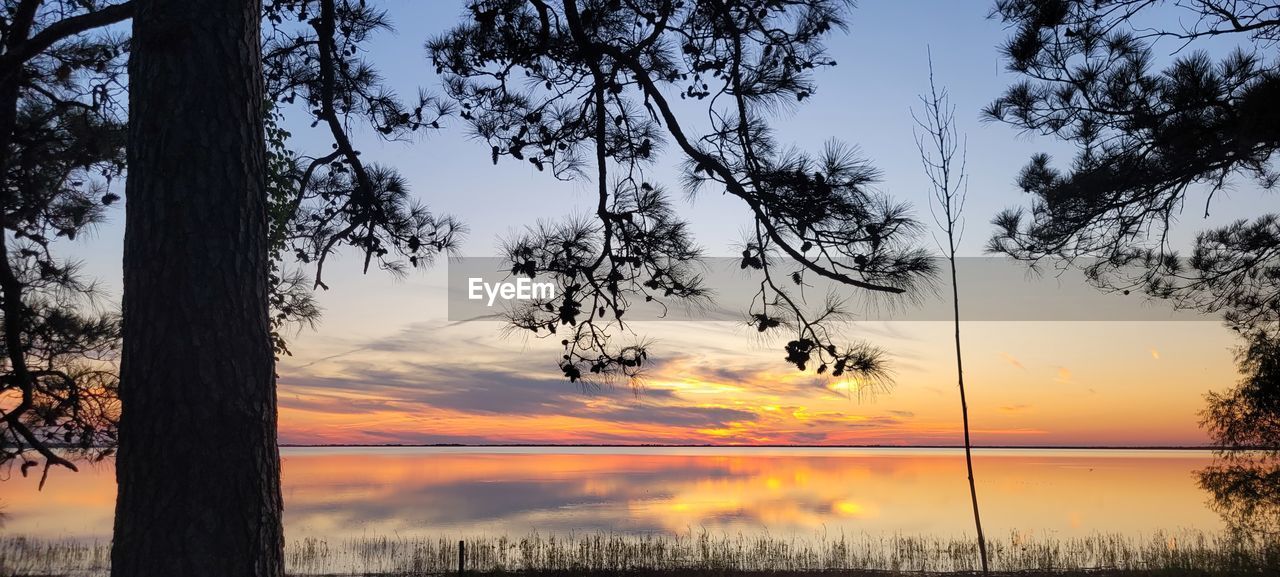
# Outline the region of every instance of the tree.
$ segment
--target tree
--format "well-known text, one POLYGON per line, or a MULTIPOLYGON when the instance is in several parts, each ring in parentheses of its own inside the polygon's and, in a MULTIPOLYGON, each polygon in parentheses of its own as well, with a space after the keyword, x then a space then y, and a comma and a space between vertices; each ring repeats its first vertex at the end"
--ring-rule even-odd
MULTIPOLYGON (((4 364, 0 463, 19 462, 23 474, 41 463, 72 467, 81 454, 96 459, 114 452, 117 403, 118 314, 94 298, 97 284, 76 274, 76 263, 59 260, 51 243, 58 237, 74 238, 107 217, 107 207, 119 199, 118 180, 124 173, 124 109, 118 97, 128 84, 123 68, 129 42, 126 31, 110 26, 131 18, 134 5, 32 0, 5 5, 4 48, 0 60, 11 96, 4 101, 15 122, 4 131, 7 195, 6 241, 14 282, 8 283, 11 303, 23 303, 23 311, 5 315, 4 326, 26 350, 17 363, 4 364), (35 362, 41 366, 35 377, 21 378, 14 371, 35 362)), ((325 258, 345 246, 356 246, 383 268, 399 273, 406 265, 427 266, 437 251, 448 250, 463 228, 451 218, 435 216, 408 197, 406 182, 387 167, 363 168, 345 130, 364 117, 386 138, 399 139, 437 127, 449 109, 424 93, 415 107, 406 106, 383 86, 376 70, 359 57, 369 36, 389 26, 383 13, 350 1, 270 1, 261 15, 269 25, 264 53, 269 113, 267 119, 271 334, 277 354, 289 354, 286 333, 294 326, 314 325, 319 316, 306 266, 314 264, 316 281, 325 258), (339 126, 344 147, 316 159, 289 149, 289 133, 281 127, 286 113, 310 115, 330 133, 339 126), (364 174, 374 192, 357 197, 355 173, 364 174), (329 59, 321 60, 318 29, 327 29, 329 59), (322 70, 330 70, 329 89, 321 89, 322 70)))
POLYGON ((366 269, 375 259, 382 267, 398 270, 397 254, 420 266, 451 246, 459 227, 408 201, 406 184, 391 170, 365 165, 347 133, 349 116, 366 115, 384 135, 399 135, 436 124, 424 98, 415 110, 406 110, 380 86, 376 72, 358 59, 360 43, 385 24, 381 14, 360 3, 336 0, 226 3, 210 1, 138 0, 130 64, 130 143, 128 163, 120 443, 116 469, 119 489, 112 557, 112 574, 282 575, 283 553, 273 345, 282 350, 267 309, 274 303, 277 321, 308 314, 307 295, 297 276, 279 275, 268 259, 292 247, 299 261, 316 264, 316 287, 326 258, 344 244, 364 251, 366 269), (266 131, 265 109, 303 97, 317 123, 324 123, 333 139, 333 152, 307 160, 288 151, 282 143, 289 136, 274 124, 266 131), (264 47, 261 22, 264 17, 273 25, 264 47), (287 288, 269 297, 269 279, 287 288))
POLYGON ((362 57, 369 39, 392 26, 385 12, 359 0, 271 0, 264 6, 264 19, 270 24, 263 48, 267 99, 279 114, 303 114, 328 135, 333 147, 319 156, 307 156, 288 149, 285 135, 277 134, 271 157, 273 162, 271 186, 272 220, 278 224, 272 237, 272 250, 314 268, 314 287, 325 288, 323 270, 327 257, 345 246, 363 252, 365 272, 373 264, 396 275, 409 267, 429 267, 436 254, 452 250, 465 228, 451 216, 436 215, 410 197, 408 182, 393 168, 366 161, 355 147, 349 132, 356 123, 364 123, 386 140, 406 140, 441 127, 440 121, 453 112, 448 104, 423 91, 408 104, 388 88, 375 66, 362 57))
POLYGON ((843 25, 849 2, 820 0, 792 1, 522 1, 470 1, 466 22, 428 44, 431 59, 474 131, 488 142, 493 162, 506 158, 523 161, 562 179, 591 175, 598 190, 594 217, 530 228, 505 246, 513 275, 549 277, 560 286, 555 299, 516 308, 509 319, 513 327, 560 340, 564 350, 558 366, 569 381, 638 375, 649 355, 646 341, 616 341, 633 302, 686 303, 708 298, 709 289, 695 266, 701 254, 665 187, 649 178, 648 169, 670 143, 685 160, 684 187, 692 194, 712 187, 742 201, 752 217, 740 264, 763 275, 747 322, 762 333, 789 332, 785 360, 799 369, 875 383, 888 376, 879 350, 866 343, 838 346, 829 326, 847 312, 832 298, 815 312, 806 310, 801 291, 809 274, 882 295, 909 294, 933 272, 929 258, 912 243, 919 227, 905 207, 870 188, 879 173, 853 149, 832 143, 820 156, 785 148, 776 142, 767 123, 774 111, 803 101, 814 93, 813 71, 837 64, 824 53, 823 38, 843 25), (675 95, 706 114, 695 121, 677 112, 675 95))
POLYGON ((77 451, 98 459, 115 451, 118 414, 116 363, 121 331, 118 314, 96 312, 94 284, 77 276, 75 264, 56 259, 55 238, 73 238, 106 217, 104 207, 120 200, 111 183, 125 172, 123 108, 116 98, 132 76, 134 160, 142 182, 131 182, 126 313, 129 381, 123 447, 115 571, 122 574, 189 568, 278 574, 281 552, 272 352, 288 354, 283 331, 289 324, 314 322, 319 312, 311 296, 312 281, 288 260, 316 265, 316 286, 324 259, 343 246, 354 246, 388 270, 429 265, 435 253, 450 248, 461 228, 452 218, 435 216, 408 198, 406 183, 389 168, 364 166, 345 131, 364 116, 388 139, 435 127, 448 110, 424 94, 416 108, 402 106, 358 54, 370 34, 388 26, 381 12, 340 0, 183 6, 175 2, 147 2, 133 75, 122 74, 130 38, 109 26, 132 18, 135 4, 24 0, 5 4, 0 96, 2 213, 4 370, 0 384, 0 463, 20 462, 23 475, 43 456, 45 476, 54 464, 74 470, 77 451), (334 152, 315 159, 292 152, 280 123, 282 108, 300 97, 335 140, 334 152), (255 101, 271 112, 266 134, 255 101), (200 30, 202 42, 187 43, 184 33, 200 30), (258 19, 272 23, 268 36, 259 35, 258 19), (207 530, 199 535, 187 530, 195 519, 207 530))
POLYGON ((1280 534, 1280 341, 1273 335, 1255 333, 1238 353, 1239 369, 1244 376, 1232 391, 1208 395, 1208 406, 1202 413, 1202 423, 1219 449, 1216 463, 1198 472, 1200 485, 1211 495, 1213 505, 1225 519, 1229 528, 1239 536, 1273 543, 1280 534))
POLYGON ((1188 203, 1202 203, 1207 216, 1217 194, 1238 178, 1249 178, 1268 191, 1278 182, 1272 161, 1280 143, 1280 60, 1268 57, 1280 35, 1274 7, 1262 2, 1222 2, 1203 0, 1176 4, 1168 10, 1186 23, 1182 29, 1153 28, 1135 22, 1165 3, 1140 1, 1000 0, 993 13, 1016 29, 1002 49, 1011 70, 1025 77, 989 106, 985 115, 1028 131, 1054 136, 1076 144, 1079 150, 1068 171, 1054 168, 1048 155, 1035 155, 1019 177, 1019 185, 1033 196, 1030 212, 1020 208, 1004 212, 994 220, 1000 231, 989 244, 992 251, 1032 261, 1047 257, 1097 259, 1083 264, 1099 285, 1116 290, 1139 288, 1181 306, 1222 314, 1233 328, 1245 332, 1275 325, 1280 316, 1280 221, 1274 213, 1200 233, 1189 258, 1181 258, 1168 239, 1169 226, 1188 203), (1187 50, 1217 36, 1236 36, 1245 46, 1214 59, 1208 52, 1187 50), (1155 47, 1168 46, 1178 54, 1164 69, 1156 70, 1155 47))
POLYGON ((1269 192, 1280 179, 1273 164, 1280 141, 1280 65, 1274 50, 1280 35, 1280 7, 1269 2, 1200 0, 1185 2, 1050 0, 999 0, 993 13, 1016 29, 1003 49, 1011 70, 1026 77, 988 107, 987 116, 1032 132, 1052 135, 1076 144, 1079 151, 1068 170, 1055 169, 1047 155, 1035 155, 1019 177, 1019 185, 1033 196, 1031 208, 1006 211, 994 220, 1000 231, 990 242, 990 250, 1033 262, 1047 257, 1078 261, 1097 284, 1108 290, 1142 289, 1151 296, 1170 300, 1175 306, 1219 314, 1245 341, 1238 354, 1243 379, 1230 392, 1210 394, 1202 423, 1219 450, 1220 462, 1201 472, 1201 482, 1233 524, 1267 510, 1275 520, 1275 448, 1280 446, 1280 391, 1276 353, 1280 335, 1280 215, 1264 214, 1199 233, 1187 258, 1172 247, 1168 230, 1184 206, 1203 203, 1206 218, 1220 191, 1245 178, 1269 192), (1241 47, 1221 56, 1188 49, 1215 37, 1233 37, 1241 47), (1164 16, 1178 16, 1180 29, 1153 27, 1139 20, 1152 16, 1158 6, 1170 6, 1164 16), (1156 47, 1168 47, 1176 53, 1166 67, 1156 70, 1156 47))
POLYGON ((43 463, 42 486, 51 466, 74 468, 78 457, 96 459, 112 454, 118 409, 114 363, 119 347, 119 317, 96 302, 97 286, 79 273, 79 264, 56 257, 56 243, 85 233, 105 217, 105 207, 120 199, 110 184, 124 172, 124 131, 122 110, 118 105, 127 40, 100 28, 129 17, 130 4, 100 4, 69 1, 22 0, 5 2, 0 19, 0 245, 0 299, 4 345, 0 355, 0 464, 18 463, 22 475, 43 463))
POLYGON ((954 108, 945 89, 939 91, 934 81, 931 50, 929 60, 930 92, 920 97, 924 109, 918 114, 913 110, 912 115, 917 125, 914 133, 923 168, 931 184, 933 196, 930 208, 936 224, 946 238, 945 245, 940 244, 949 267, 953 313, 957 378, 963 423, 963 433, 967 474, 982 570, 985 575, 989 570, 985 537, 983 533, 972 462, 968 405, 966 397, 962 356, 959 293, 957 274, 957 249, 963 235, 962 215, 967 193, 967 144, 956 137, 954 108))
POLYGON ((260 5, 256 2, 137 0, 129 68, 129 138, 124 270, 120 445, 116 465, 118 492, 112 554, 112 575, 120 577, 156 574, 278 576, 284 573, 274 371, 267 305, 267 218, 260 5))
MULTIPOLYGON (((317 267, 314 285, 321 288, 324 259, 344 245, 364 252, 365 262, 395 271, 448 249, 460 228, 409 202, 404 179, 362 159, 345 130, 352 119, 365 119, 389 139, 436 127, 448 108, 425 97, 407 107, 380 85, 376 70, 359 58, 361 43, 386 24, 384 14, 359 1, 302 0, 226 5, 151 0, 138 4, 130 77, 131 115, 128 195, 124 324, 123 411, 115 571, 279 572, 279 502, 271 360, 270 274, 269 253, 288 254, 317 267), (265 134, 263 112, 253 103, 270 100, 273 111, 299 100, 332 138, 333 150, 312 158, 285 149, 278 126, 265 134), (257 16, 273 24, 259 55, 257 16), (261 140, 274 142, 269 157, 261 140)), ((690 160, 689 185, 723 186, 753 213, 756 232, 744 249, 743 266, 766 272, 752 323, 763 332, 790 326, 797 337, 787 344, 787 360, 800 368, 876 379, 884 374, 877 351, 865 344, 836 348, 823 324, 840 312, 832 305, 813 317, 803 312, 786 280, 799 287, 809 273, 873 291, 905 294, 931 270, 924 253, 909 245, 916 225, 904 209, 868 188, 876 172, 849 150, 833 146, 821 159, 781 150, 770 139, 762 118, 772 105, 812 95, 811 69, 834 64, 822 54, 820 37, 839 25, 846 2, 812 1, 799 6, 770 3, 656 3, 653 11, 595 4, 581 11, 570 1, 560 11, 535 2, 536 21, 518 2, 497 5, 507 19, 541 24, 525 30, 549 41, 534 54, 522 54, 529 35, 500 39, 521 63, 536 68, 548 50, 563 72, 591 82, 572 88, 589 99, 582 120, 529 120, 538 130, 564 130, 563 137, 540 141, 572 165, 574 148, 593 142, 601 193, 595 262, 557 258, 564 271, 579 275, 618 321, 626 307, 610 287, 697 299, 699 282, 686 270, 696 252, 658 189, 638 177, 666 131, 690 160), (694 100, 731 101, 714 130, 700 137, 681 128, 664 91, 679 85, 694 100), (608 160, 632 170, 619 186, 632 190, 607 197, 608 160), (783 279, 771 259, 777 250, 801 265, 783 279), (682 63, 665 41, 693 32, 682 63), (653 36, 615 45, 611 34, 647 29, 653 36), (620 95, 629 85, 641 99, 620 95), (698 78, 718 79, 714 91, 698 78)), ((575 352, 602 344, 593 331, 567 347, 566 376, 588 367, 625 373, 644 360, 643 347, 590 359, 575 352)), ((510 130, 498 155, 524 154, 516 129, 510 130)), ((572 327, 586 299, 557 310, 572 327)), ((544 110, 550 115, 570 98, 555 97, 544 110)), ((489 42, 495 30, 486 27, 471 39, 489 42)), ((463 40, 460 54, 483 46, 463 40)), ((490 9, 478 3, 481 24, 490 9)), ((6 313, 6 324, 26 320, 6 313)), ((469 72, 458 69, 459 89, 469 72)))

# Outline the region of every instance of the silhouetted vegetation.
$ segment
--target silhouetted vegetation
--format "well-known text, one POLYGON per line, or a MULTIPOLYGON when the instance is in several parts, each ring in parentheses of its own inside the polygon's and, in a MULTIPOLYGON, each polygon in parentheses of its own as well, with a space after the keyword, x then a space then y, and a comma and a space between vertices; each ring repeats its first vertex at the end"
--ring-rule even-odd
MULTIPOLYGON (((800 292, 813 275, 883 295, 911 295, 935 271, 916 241, 920 226, 905 207, 871 188, 879 173, 852 148, 833 143, 819 155, 788 149, 775 142, 768 122, 815 93, 814 72, 834 65, 822 42, 843 24, 851 3, 837 0, 637 1, 474 0, 460 26, 429 44, 431 59, 446 79, 447 101, 424 93, 406 101, 391 92, 362 53, 373 35, 390 27, 384 12, 360 0, 283 0, 232 4, 18 0, 6 2, 0 34, 0 306, 3 310, 1 465, 76 468, 65 452, 99 458, 113 452, 119 419, 117 360, 123 330, 129 366, 122 486, 117 558, 131 559, 129 574, 169 573, 217 562, 267 575, 280 572, 281 542, 272 353, 288 354, 286 327, 316 322, 326 260, 344 247, 362 253, 363 265, 400 273, 452 248, 462 226, 415 203, 401 174, 360 155, 349 133, 358 124, 394 141, 439 129, 441 118, 457 112, 487 144, 493 162, 513 158, 563 179, 590 177, 598 187, 594 217, 532 227, 506 245, 512 274, 555 278, 561 296, 514 311, 511 326, 562 341, 560 370, 570 380, 638 375, 649 358, 645 341, 620 342, 632 302, 700 303, 711 295, 699 274, 700 249, 651 166, 668 147, 685 163, 682 189, 725 191, 751 214, 740 265, 764 276, 747 319, 762 335, 786 334, 785 360, 798 369, 875 384, 888 376, 881 351, 867 343, 844 344, 833 327, 846 313, 834 298, 811 312, 800 292), (107 217, 125 170, 126 140, 131 150, 124 317, 95 300, 94 284, 54 251, 58 238, 74 239, 107 217), (302 115, 326 134, 324 151, 292 151, 282 115, 302 115), (131 39, 116 26, 133 16, 136 4, 144 35, 131 39), (125 89, 133 90, 129 139, 125 137, 125 89), (135 59, 132 79, 123 74, 125 56, 135 59)), ((991 249, 1023 259, 1101 257, 1088 271, 1100 285, 1118 290, 1137 288, 1180 305, 1220 313, 1249 341, 1240 358, 1245 378, 1234 391, 1211 396, 1205 424, 1224 451, 1222 464, 1204 471, 1202 482, 1234 527, 1266 538, 1199 545, 1189 555, 1142 545, 1123 561, 1214 572, 1274 568, 1275 483, 1280 255, 1280 216, 1266 215, 1202 233, 1186 260, 1168 246, 1168 224, 1196 190, 1205 190, 1205 205, 1239 176, 1271 189, 1280 178, 1270 164, 1280 142, 1280 68, 1264 55, 1280 37, 1265 3, 1178 3, 1196 17, 1188 30, 1151 30, 1130 23, 1157 3, 1000 0, 995 13, 1017 29, 1005 49, 1013 70, 1028 76, 989 107, 989 116, 1078 143, 1080 152, 1067 172, 1036 156, 1019 181, 1035 197, 1030 210, 1001 214, 991 249), (1154 45, 1163 40, 1189 45, 1220 35, 1238 35, 1256 46, 1221 57, 1189 52, 1155 71, 1154 45)), ((898 557, 854 557, 842 543, 798 550, 772 541, 661 541, 656 569, 797 570, 819 558, 884 564, 898 557)), ((581 562, 555 541, 477 542, 474 554, 493 569, 608 568, 654 550, 617 537, 572 542, 581 562)), ((903 540, 891 550, 919 552, 921 563, 973 563, 968 546, 903 540)), ((948 168, 941 168, 948 236, 955 232, 948 168)), ((1058 548, 1032 549, 1057 564, 1058 548)), ((1085 543, 1082 555, 1116 550, 1085 543)), ((378 555, 377 543, 352 547, 378 555)), ((12 539, 6 551, 28 550, 12 539)))
POLYGON ((1229 529, 1240 537, 1274 542, 1280 539, 1280 343, 1264 334, 1258 332, 1238 354, 1240 369, 1244 376, 1235 388, 1225 393, 1211 393, 1208 398, 1208 407, 1203 413, 1203 422, 1215 444, 1221 448, 1214 464, 1199 472, 1200 484, 1211 496, 1211 506, 1222 515, 1229 529))
POLYGON ((129 74, 129 169, 124 262, 122 388, 117 508, 113 536, 113 574, 281 574, 283 542, 273 353, 288 354, 280 328, 290 322, 311 322, 318 312, 301 275, 270 259, 287 256, 315 270, 314 286, 323 288, 322 273, 328 257, 344 246, 363 252, 365 271, 374 262, 386 270, 428 264, 435 254, 450 247, 458 228, 451 218, 438 218, 409 198, 407 183, 394 170, 367 162, 353 146, 349 132, 357 122, 370 124, 383 136, 396 139, 433 126, 445 112, 424 96, 414 105, 404 105, 383 87, 376 71, 359 54, 371 34, 387 27, 384 14, 362 2, 335 0, 221 3, 136 0, 129 74), (276 117, 294 103, 327 132, 333 146, 320 157, 292 153, 276 117))
POLYGON ((1029 211, 1019 208, 1002 213, 995 221, 999 231, 990 243, 991 250, 1034 262, 1043 258, 1098 258, 1086 268, 1100 285, 1115 290, 1141 289, 1181 306, 1223 314, 1229 325, 1243 332, 1276 324, 1280 311, 1276 279, 1280 276, 1280 221, 1274 213, 1199 233, 1189 257, 1183 257, 1169 244, 1169 226, 1185 207, 1202 207, 1206 217, 1223 190, 1242 179, 1269 190, 1278 182, 1272 159, 1280 143, 1280 61, 1273 56, 1280 25, 1268 3, 1200 1, 1180 3, 1072 0, 999 0, 993 14, 1015 29, 1002 49, 1010 70, 1024 77, 987 108, 986 116, 1034 133, 1052 135, 1075 144, 1079 150, 1068 169, 1054 168, 1048 155, 1035 155, 1019 177, 1019 186, 1034 197, 1029 211), (1212 37, 1231 36, 1241 47, 1217 57, 1200 48, 1212 37), (1170 28, 1148 25, 1151 18, 1178 19, 1182 26, 1170 28), (1163 68, 1157 61, 1162 49, 1176 54, 1163 68))
MULTIPOLYGON (((123 91, 127 88, 128 29, 113 25, 129 20, 135 7, 130 1, 106 5, 55 0, 23 1, 3 14, 5 50, 0 65, 5 80, 0 105, 4 230, 4 297, 5 365, 0 391, 20 400, 6 408, 0 435, 0 462, 18 461, 23 473, 41 464, 26 456, 33 452, 48 464, 76 467, 51 449, 75 449, 95 458, 114 453, 118 407, 115 388, 119 342, 119 316, 113 304, 98 298, 95 282, 80 275, 78 264, 55 255, 57 238, 75 239, 105 220, 120 200, 119 180, 125 175, 123 91)), ((415 133, 435 129, 450 109, 425 94, 409 106, 384 87, 376 70, 360 56, 372 35, 389 26, 384 13, 360 3, 300 0, 265 2, 263 17, 270 25, 263 48, 266 87, 271 270, 269 277, 272 335, 277 354, 289 354, 286 335, 291 326, 314 325, 321 314, 313 296, 327 256, 347 245, 364 251, 366 271, 371 262, 397 273, 407 266, 428 266, 436 253, 451 248, 462 228, 453 218, 434 215, 410 197, 407 183, 392 168, 361 162, 346 133, 358 120, 368 122, 386 139, 404 139, 415 133), (289 148, 289 134, 280 126, 285 114, 307 113, 332 136, 334 148, 315 158, 289 148)))
POLYGON ((266 79, 269 213, 271 226, 273 332, 277 353, 289 354, 283 331, 287 326, 314 325, 319 316, 312 290, 326 287, 322 274, 328 257, 347 246, 362 253, 365 273, 372 264, 397 276, 409 268, 430 266, 438 253, 452 250, 465 228, 451 216, 435 214, 410 194, 410 183, 394 168, 362 158, 349 135, 355 126, 368 126, 383 140, 406 141, 441 128, 441 121, 453 112, 448 104, 422 90, 410 101, 392 92, 375 65, 364 57, 369 42, 392 26, 384 10, 364 3, 341 0, 272 0, 264 3, 264 74, 266 79), (304 115, 332 144, 323 151, 294 151, 282 124, 289 115, 304 115))
POLYGON ((83 276, 77 263, 57 256, 57 241, 81 237, 105 218, 105 208, 120 199, 110 184, 124 173, 124 117, 119 101, 128 38, 98 28, 129 16, 127 8, 57 0, 38 10, 40 2, 7 3, 0 19, 4 49, 0 59, 0 257, 0 296, 4 342, 0 362, 0 466, 17 466, 23 475, 41 465, 45 476, 54 464, 73 469, 76 456, 98 458, 111 454, 119 410, 114 362, 119 348, 119 317, 100 300, 95 283, 83 276))
POLYGON ((489 144, 491 160, 523 160, 561 180, 590 175, 598 198, 594 217, 532 227, 505 246, 513 275, 548 276, 561 287, 556 299, 516 309, 509 319, 514 327, 563 343, 561 370, 569 380, 639 374, 650 352, 644 341, 619 343, 632 302, 695 303, 709 295, 696 266, 700 251, 672 203, 667 187, 655 181, 648 170, 668 146, 685 162, 683 186, 691 195, 704 191, 724 192, 741 200, 751 215, 740 264, 763 275, 747 322, 763 334, 787 333, 786 361, 799 369, 875 383, 887 376, 880 351, 867 343, 840 345, 830 325, 844 313, 835 299, 810 312, 800 293, 807 276, 815 275, 879 294, 909 294, 933 272, 930 260, 914 243, 919 227, 906 207, 869 188, 879 173, 852 148, 833 143, 816 155, 783 147, 774 140, 769 122, 776 111, 798 105, 815 92, 814 72, 837 65, 824 49, 826 35, 844 27, 849 2, 824 0, 581 2, 470 1, 463 24, 429 43, 430 57, 475 133, 489 144))
POLYGON ((955 109, 945 88, 939 90, 934 80, 934 73, 930 49, 929 54, 929 94, 919 96, 924 109, 919 112, 911 110, 916 126, 913 130, 923 169, 932 187, 930 209, 937 227, 945 238, 945 243, 938 241, 948 265, 952 300, 956 370, 962 417, 966 468, 981 565, 984 574, 989 571, 989 566, 973 469, 969 415, 964 376, 961 331, 959 290, 956 261, 958 247, 963 235, 963 211, 967 193, 967 139, 959 138, 955 126, 955 109))
POLYGON ((117 485, 112 543, 112 576, 131 577, 160 574, 282 576, 284 570, 274 360, 268 310, 268 231, 260 15, 258 2, 136 0, 128 69, 129 102, 125 230, 123 248, 122 332, 119 445, 115 466, 117 485))
MULTIPOLYGON (((956 541, 935 537, 844 535, 812 538, 729 535, 705 533, 681 535, 629 535, 606 533, 467 538, 465 565, 470 573, 488 574, 505 573, 575 575, 605 574, 658 575, 799 575, 836 572, 843 575, 972 573, 980 567, 978 551, 971 540, 956 541)), ((1274 542, 1247 544, 1190 531, 1136 538, 1102 534, 1072 539, 1031 539, 1015 535, 989 541, 992 570, 998 574, 1041 575, 1163 575, 1168 576, 1265 574, 1280 568, 1280 552, 1274 542)), ((369 537, 333 542, 311 538, 290 542, 286 548, 286 566, 289 575, 456 575, 458 548, 457 538, 369 537)), ((102 575, 108 567, 105 544, 68 541, 43 541, 11 537, 0 539, 0 570, 23 575, 77 574, 102 575)))
POLYGON ((1028 131, 1057 136, 1077 145, 1079 151, 1068 170, 1055 169, 1046 155, 1035 155, 1019 177, 1019 185, 1034 197, 1030 210, 1009 210, 994 220, 999 229, 988 248, 1035 263, 1044 258, 1096 258, 1085 269, 1101 287, 1127 293, 1138 289, 1181 307, 1219 314, 1244 340, 1239 356, 1242 381, 1231 391, 1210 394, 1202 422, 1220 451, 1220 462, 1202 472, 1201 481, 1232 527, 1276 535, 1276 448, 1280 446, 1280 372, 1277 352, 1280 335, 1280 215, 1266 214, 1200 232, 1186 258, 1169 243, 1169 227, 1185 207, 1202 205, 1207 218, 1218 194, 1240 179, 1270 191, 1280 178, 1273 164, 1280 140, 1280 63, 1274 51, 1280 32, 1274 3, 1199 1, 1184 3, 999 0, 993 14, 1016 29, 1003 49, 1011 70, 1025 77, 987 108, 987 115, 1028 131), (1202 49, 1211 37, 1232 37, 1240 46, 1217 57, 1202 49), (1177 15, 1178 28, 1152 26, 1145 18, 1177 15), (1175 53, 1163 68, 1156 62, 1161 46, 1175 53))
POLYGON ((268 24, 263 47, 267 97, 279 114, 306 114, 333 144, 315 156, 288 149, 285 134, 275 140, 271 189, 275 217, 280 223, 276 249, 289 253, 298 263, 315 266, 314 285, 323 288, 323 270, 327 257, 345 245, 361 251, 365 272, 373 264, 396 274, 410 267, 429 267, 436 254, 453 248, 463 227, 452 217, 436 215, 410 196, 409 183, 393 168, 363 158, 348 133, 361 123, 386 140, 405 141, 441 128, 440 120, 452 113, 449 105, 424 91, 408 102, 390 90, 374 64, 363 57, 368 43, 378 34, 392 27, 385 11, 365 3, 342 0, 275 0, 264 3, 264 19, 268 24))

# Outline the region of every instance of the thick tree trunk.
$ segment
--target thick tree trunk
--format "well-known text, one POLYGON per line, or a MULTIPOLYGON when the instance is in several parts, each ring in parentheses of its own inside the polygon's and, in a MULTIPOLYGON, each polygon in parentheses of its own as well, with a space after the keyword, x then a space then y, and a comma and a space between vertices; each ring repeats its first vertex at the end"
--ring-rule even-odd
POLYGON ((279 576, 283 574, 281 508, 273 363, 268 324, 262 74, 260 55, 260 0, 137 0, 130 71, 130 109, 123 307, 122 416, 117 464, 118 496, 112 557, 112 577, 195 576, 279 576))

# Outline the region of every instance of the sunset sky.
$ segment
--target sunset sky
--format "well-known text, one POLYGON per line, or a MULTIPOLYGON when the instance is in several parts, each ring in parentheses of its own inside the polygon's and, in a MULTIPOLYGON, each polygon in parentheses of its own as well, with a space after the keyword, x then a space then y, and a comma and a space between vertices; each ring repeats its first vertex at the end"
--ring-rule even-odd
MULTIPOLYGON (((504 335, 496 322, 450 323, 445 316, 445 263, 399 280, 377 272, 361 277, 356 258, 345 258, 327 268, 330 290, 319 297, 326 316, 316 331, 301 331, 280 367, 281 441, 294 444, 387 443, 957 444, 961 439, 950 324, 939 322, 867 322, 849 328, 848 337, 870 340, 888 350, 896 374, 893 387, 868 394, 853 383, 826 380, 792 370, 783 361, 779 343, 763 343, 739 323, 635 323, 633 331, 655 339, 654 366, 642 381, 588 389, 563 381, 555 365, 559 343, 504 335)), ((965 358, 975 443, 1008 445, 1198 445, 1206 442, 1197 417, 1205 392, 1233 384, 1232 336, 1216 322, 974 322, 965 325, 965 358)), ((928 190, 912 138, 910 108, 927 85, 926 48, 931 47, 938 82, 950 88, 960 128, 968 137, 969 199, 962 255, 979 256, 997 210, 1027 201, 1012 183, 1019 169, 1034 152, 1048 152, 1065 162, 1072 150, 1060 143, 979 121, 978 110, 1016 79, 1003 69, 996 47, 1006 35, 999 22, 986 19, 988 2, 866 0, 852 13, 850 34, 833 37, 829 49, 840 66, 820 73, 818 94, 776 121, 779 140, 814 150, 833 137, 859 146, 885 174, 880 188, 914 205, 926 221, 928 190)), ((455 215, 471 228, 459 251, 465 256, 495 256, 501 238, 535 221, 585 213, 593 199, 589 182, 560 183, 520 162, 491 165, 487 148, 455 118, 444 131, 415 144, 385 143, 367 134, 360 145, 364 158, 397 166, 434 211, 455 215)), ((460 15, 461 2, 387 2, 397 32, 377 40, 369 57, 404 94, 439 85, 421 45, 460 15)), ((734 199, 706 192, 681 207, 707 254, 728 257, 749 217, 734 199)), ((1252 214, 1265 199, 1251 183, 1239 182, 1207 222, 1199 216, 1203 198, 1194 196, 1173 238, 1184 245, 1199 228, 1252 214)), ((76 254, 118 295, 122 211, 91 240, 77 242, 76 254)), ((291 127, 299 150, 324 144, 320 134, 305 124, 291 127)), ((673 158, 656 171, 676 186, 673 158)))

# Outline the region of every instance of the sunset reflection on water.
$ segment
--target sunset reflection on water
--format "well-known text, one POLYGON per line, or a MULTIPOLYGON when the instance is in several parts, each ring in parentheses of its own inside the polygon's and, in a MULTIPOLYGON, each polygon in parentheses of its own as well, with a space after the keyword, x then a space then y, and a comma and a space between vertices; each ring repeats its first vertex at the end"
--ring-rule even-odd
MULTIPOLYGON (((814 535, 886 534, 960 536, 972 529, 962 452, 937 449, 617 448, 293 448, 283 450, 286 536, 334 539, 378 536, 553 533, 575 531, 756 533, 814 535)), ((1160 530, 1219 530, 1222 521, 1206 507, 1206 495, 1197 487, 1194 472, 1210 462, 1208 451, 985 450, 976 453, 975 463, 985 528, 990 535, 1077 536, 1100 532, 1140 536, 1160 530)), ((7 516, 4 533, 46 537, 109 538, 111 524, 114 478, 108 461, 79 474, 57 473, 40 493, 31 479, 10 479, 0 500, 7 516)))

